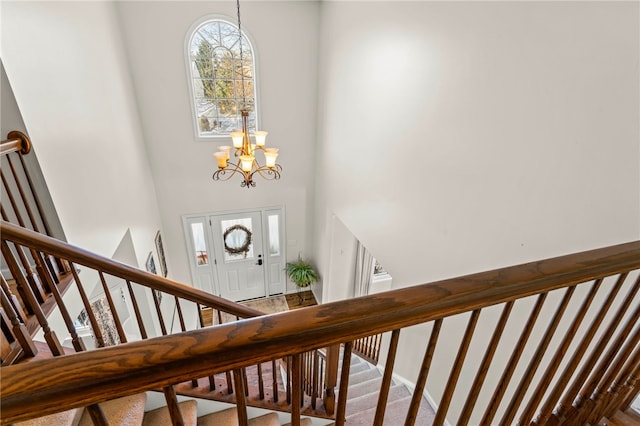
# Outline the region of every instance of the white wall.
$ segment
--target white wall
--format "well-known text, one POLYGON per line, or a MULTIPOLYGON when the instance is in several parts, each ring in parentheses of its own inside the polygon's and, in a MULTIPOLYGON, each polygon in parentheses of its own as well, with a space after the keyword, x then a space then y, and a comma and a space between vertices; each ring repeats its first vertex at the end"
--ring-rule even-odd
MULTIPOLYGON (((17 130, 27 134, 26 128, 5 71, 4 66, 0 66, 0 132, 3 140, 6 139, 10 131, 17 130)), ((39 201, 43 212, 43 216, 47 218, 47 225, 50 231, 50 235, 62 240, 66 239, 50 195, 48 190, 39 193, 39 201)), ((47 185, 42 174, 35 149, 32 149, 29 155, 23 157, 33 183, 36 188, 46 188, 47 185)))
POLYGON ((308 205, 311 201, 313 150, 315 139, 318 2, 248 2, 241 3, 242 28, 252 37, 257 53, 257 67, 261 126, 270 133, 266 143, 280 148, 279 162, 283 167, 282 178, 278 182, 257 180, 257 187, 249 189, 241 188, 239 178, 225 182, 214 182, 211 177, 216 167, 212 154, 221 145, 229 144, 230 140, 224 138, 214 142, 196 141, 193 127, 185 58, 185 41, 191 26, 206 15, 224 15, 236 22, 235 2, 120 2, 117 7, 141 114, 141 121, 148 144, 150 161, 158 196, 158 209, 162 217, 165 247, 170 276, 178 281, 191 282, 181 219, 182 215, 285 205, 286 212, 287 253, 291 260, 310 251, 309 235, 313 217, 308 205))
POLYGON ((348 299, 354 297, 354 286, 355 264, 357 245, 357 239, 337 216, 333 216, 331 223, 331 241, 329 253, 327 253, 329 260, 329 266, 326 276, 321 277, 322 287, 321 298, 315 297, 322 303, 326 303, 335 301, 348 299))
POLYGON ((160 226, 154 187, 142 135, 113 4, 105 2, 20 2, 2 1, 2 59, 27 131, 31 137, 68 241, 74 244, 106 256, 112 255, 129 228, 135 245, 138 263, 143 265, 148 252, 153 249, 155 232, 160 226))
MULTIPOLYGON (((321 275, 330 269, 331 218, 334 213, 393 275, 393 286, 397 288, 636 239, 640 238, 639 21, 638 2, 327 2, 322 4, 318 162, 317 217, 314 239, 321 275)), ((422 330, 404 332, 395 371, 406 377, 413 377, 427 333, 422 330)), ((456 318, 451 336, 459 336, 465 322, 456 318)), ((487 342, 491 326, 478 338, 487 342)), ((443 346, 457 348, 457 341, 443 342, 443 346)))
MULTIPOLYGON (((638 64, 638 5, 633 3, 545 3, 327 2, 322 7, 321 118, 319 210, 333 211, 394 277, 394 285, 403 286, 634 239, 640 235, 638 64)), ((317 224, 318 241, 324 241, 329 215, 317 224)))

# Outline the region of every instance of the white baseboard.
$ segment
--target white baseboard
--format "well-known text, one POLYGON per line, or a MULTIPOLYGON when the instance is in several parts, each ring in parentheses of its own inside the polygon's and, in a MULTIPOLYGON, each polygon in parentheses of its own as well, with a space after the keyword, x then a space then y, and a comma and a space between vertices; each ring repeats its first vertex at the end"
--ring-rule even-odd
MULTIPOLYGON (((397 383, 401 383, 407 387, 413 395, 415 388, 415 383, 410 381, 394 372, 392 375, 392 379, 397 383)), ((427 401, 435 412, 437 413, 438 405, 426 389, 423 391, 423 396, 427 401)), ((384 366, 380 365, 375 366, 383 376, 384 373, 384 366)), ((446 426, 452 426, 445 417, 444 424, 446 426)))

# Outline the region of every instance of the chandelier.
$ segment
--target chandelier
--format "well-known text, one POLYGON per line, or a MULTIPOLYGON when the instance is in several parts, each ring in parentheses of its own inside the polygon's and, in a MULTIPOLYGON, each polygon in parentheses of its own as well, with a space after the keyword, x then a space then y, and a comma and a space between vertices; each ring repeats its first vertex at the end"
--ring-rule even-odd
POLYGON ((232 140, 233 146, 220 146, 213 155, 217 162, 218 168, 212 175, 213 180, 228 180, 237 173, 242 177, 241 187, 251 188, 257 186, 253 179, 256 174, 267 180, 279 180, 282 168, 276 161, 278 154, 278 148, 266 148, 265 143, 268 132, 264 131, 254 131, 255 144, 251 141, 248 130, 248 121, 249 111, 246 106, 244 76, 244 68, 239 0, 237 0, 238 36, 241 82, 243 101, 243 106, 241 110, 242 122, 242 129, 230 133, 232 140), (264 164, 259 163, 255 154, 260 151, 264 154, 264 164), (230 161, 232 147, 234 151, 234 161, 230 161))

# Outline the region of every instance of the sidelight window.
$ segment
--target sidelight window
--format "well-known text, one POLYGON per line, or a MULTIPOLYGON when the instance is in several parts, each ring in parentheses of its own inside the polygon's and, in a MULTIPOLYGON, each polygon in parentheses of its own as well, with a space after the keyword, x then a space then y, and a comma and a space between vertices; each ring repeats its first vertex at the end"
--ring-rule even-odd
POLYGON ((191 226, 192 235, 192 239, 194 246, 194 250, 196 258, 196 265, 200 266, 208 264, 209 258, 205 240, 204 230, 203 223, 192 223, 191 226))

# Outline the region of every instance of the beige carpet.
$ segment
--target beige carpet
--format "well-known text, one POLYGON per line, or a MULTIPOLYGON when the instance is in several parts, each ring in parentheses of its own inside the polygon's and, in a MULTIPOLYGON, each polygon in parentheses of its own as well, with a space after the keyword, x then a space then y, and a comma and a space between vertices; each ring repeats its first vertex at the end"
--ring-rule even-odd
POLYGON ((286 299, 284 295, 271 296, 271 297, 249 300, 244 302, 240 302, 240 304, 256 309, 268 314, 286 311, 289 309, 286 299))
MULTIPOLYGON (((301 308, 318 304, 313 294, 311 291, 303 291, 305 292, 273 296, 266 298, 255 299, 242 302, 239 303, 254 308, 268 314, 301 308)), ((215 324, 219 324, 217 312, 209 308, 202 308, 202 314, 205 327, 215 324)), ((225 314, 221 314, 222 322, 236 321, 235 316, 225 314)))
MULTIPOLYGON (((290 310, 284 295, 277 295, 270 297, 250 300, 238 303, 250 307, 260 311, 266 314, 270 314, 290 310)), ((222 323, 224 323, 236 321, 236 316, 224 313, 221 313, 222 323)), ((213 316, 214 324, 218 324, 217 314, 213 316)))

